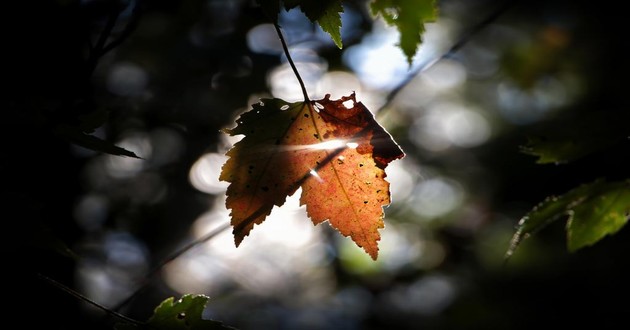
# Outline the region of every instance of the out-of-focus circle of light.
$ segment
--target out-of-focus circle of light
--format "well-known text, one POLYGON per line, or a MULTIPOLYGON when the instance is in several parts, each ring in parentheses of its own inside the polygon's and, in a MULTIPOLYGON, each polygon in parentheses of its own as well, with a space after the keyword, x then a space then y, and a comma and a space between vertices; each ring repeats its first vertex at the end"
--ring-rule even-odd
POLYGON ((490 127, 487 120, 477 112, 464 109, 449 114, 444 124, 444 133, 451 143, 457 146, 466 148, 478 146, 486 142, 490 136, 490 127))
POLYGON ((387 292, 382 298, 386 300, 385 304, 391 308, 395 308, 398 312, 413 313, 419 313, 425 315, 434 315, 440 313, 453 302, 457 294, 457 288, 453 280, 445 276, 438 274, 433 274, 422 277, 409 285, 402 285, 387 292))
POLYGON ((224 193, 230 183, 218 180, 220 175, 222 166, 227 159, 227 156, 216 153, 207 153, 200 157, 192 166, 189 172, 189 182, 199 191, 212 194, 224 193))
POLYGON ((387 26, 381 19, 377 19, 374 25, 373 32, 364 38, 361 43, 350 47, 343 53, 343 60, 357 75, 363 84, 370 88, 389 90, 401 83, 407 76, 421 65, 440 56, 444 49, 450 42, 449 32, 450 24, 446 19, 438 22, 427 24, 422 43, 410 66, 401 50, 397 45, 399 41, 399 34, 395 27, 387 26))
MULTIPOLYGON (((274 97, 280 98, 289 102, 302 101, 304 99, 301 87, 297 80, 293 71, 288 63, 284 63, 270 71, 267 78, 268 84, 274 97)), ((320 62, 296 62, 295 64, 307 90, 316 90, 317 83, 327 69, 327 64, 320 62)))
POLYGON ((467 75, 465 68, 461 63, 452 60, 444 59, 433 65, 419 76, 421 80, 432 87, 435 90, 451 89, 461 85, 466 81, 467 75))
POLYGON ((417 145, 431 151, 440 151, 445 150, 453 145, 466 148, 475 147, 484 143, 491 137, 491 128, 489 122, 482 115, 475 111, 464 107, 463 105, 448 102, 446 103, 439 103, 432 106, 425 115, 415 120, 409 131, 410 139, 417 145))
POLYGON ((398 201, 403 201, 407 199, 413 190, 414 186, 414 178, 405 164, 410 161, 404 158, 403 159, 397 160, 389 164, 385 171, 387 176, 386 179, 390 183, 390 187, 392 203, 396 203, 398 201))
POLYGON ((283 48, 273 24, 261 24, 252 28, 247 32, 246 39, 247 44, 250 50, 256 53, 275 55, 283 54, 283 48))
POLYGON ((106 305, 116 304, 129 295, 132 289, 133 283, 146 274, 148 269, 147 250, 143 244, 129 233, 121 232, 110 232, 105 234, 104 239, 95 246, 93 241, 89 241, 89 248, 97 248, 95 255, 106 257, 104 259, 87 256, 80 261, 76 269, 77 273, 77 280, 82 292, 92 299, 106 305))
POLYGON ((567 77, 566 81, 562 81, 554 77, 545 77, 537 81, 533 88, 526 90, 509 81, 498 84, 497 89, 497 98, 500 112, 506 120, 518 125, 526 125, 537 121, 543 118, 552 111, 569 103, 576 92, 578 88, 578 84, 573 77, 567 77))
POLYGON ((318 82, 316 89, 316 96, 312 96, 315 98, 320 98, 328 94, 330 94, 331 99, 338 99, 343 96, 347 96, 354 92, 359 93, 363 90, 361 84, 358 78, 352 72, 336 71, 331 71, 324 74, 318 82))
POLYGON ((107 89, 112 93, 121 96, 140 96, 144 94, 149 80, 148 75, 144 69, 135 63, 129 62, 120 62, 112 65, 106 81, 107 89))
POLYGON ((477 79, 488 78, 497 72, 500 68, 499 61, 499 54, 491 48, 478 45, 473 42, 468 44, 463 51, 464 56, 461 56, 461 59, 468 75, 477 79))
POLYGON ((136 133, 124 138, 115 145, 135 153, 140 159, 129 157, 124 157, 112 155, 106 155, 106 161, 105 163, 106 169, 109 175, 115 178, 128 178, 134 176, 144 168, 147 159, 151 158, 152 150, 152 146, 149 137, 143 133, 136 133))
POLYGON ((416 187, 412 198, 409 204, 413 211, 425 218, 432 219, 443 216, 459 207, 463 201, 464 197, 464 191, 457 182, 446 178, 436 177, 419 182, 416 187))
POLYGON ((103 246, 107 259, 107 264, 112 267, 124 269, 124 272, 131 277, 140 277, 145 275, 148 269, 147 256, 148 254, 146 249, 139 240, 138 240, 130 234, 125 232, 118 233, 111 233, 107 235, 103 246))
POLYGON ((185 146, 185 142, 180 133, 173 129, 165 127, 157 128, 150 132, 150 137, 152 145, 159 146, 159 148, 152 149, 151 160, 151 164, 158 166, 169 164, 177 160, 183 153, 185 146))
POLYGON ((416 231, 408 226, 394 223, 386 223, 387 230, 380 231, 382 237, 379 243, 379 255, 376 261, 372 260, 368 254, 348 237, 337 234, 338 247, 341 264, 347 271, 351 273, 367 275, 379 273, 395 273, 406 265, 414 263, 419 258, 421 258, 420 245, 421 239, 419 235, 413 235, 416 231))
POLYGON ((91 232, 100 229, 106 219, 108 211, 108 199, 103 196, 95 194, 88 194, 83 196, 75 206, 73 212, 75 220, 84 231, 91 232))

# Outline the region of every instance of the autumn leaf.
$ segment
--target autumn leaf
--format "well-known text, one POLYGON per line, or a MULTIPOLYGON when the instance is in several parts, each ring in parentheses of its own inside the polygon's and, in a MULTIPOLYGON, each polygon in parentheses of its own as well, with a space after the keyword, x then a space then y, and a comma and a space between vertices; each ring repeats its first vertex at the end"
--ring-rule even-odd
POLYGON ((315 225, 327 221, 342 234, 348 236, 375 260, 378 254, 379 229, 384 227, 384 207, 390 204, 389 184, 385 179, 385 167, 393 160, 402 158, 404 154, 388 133, 378 124, 369 110, 362 103, 357 102, 354 94, 337 100, 331 100, 329 95, 318 101, 289 103, 279 99, 264 99, 239 117, 235 128, 223 130, 229 135, 246 135, 227 152, 228 159, 222 169, 220 179, 228 182, 226 207, 231 210, 231 222, 237 247, 255 226, 263 222, 274 206, 282 206, 287 198, 302 187, 301 205, 306 205, 307 213, 315 225))

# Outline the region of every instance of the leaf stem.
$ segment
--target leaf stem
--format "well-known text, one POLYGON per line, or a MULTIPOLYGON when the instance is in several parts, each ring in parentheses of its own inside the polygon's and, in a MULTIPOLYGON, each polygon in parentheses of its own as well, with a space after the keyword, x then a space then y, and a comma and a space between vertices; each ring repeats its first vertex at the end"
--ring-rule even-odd
POLYGON ((139 326, 145 326, 146 324, 137 320, 131 318, 112 310, 107 308, 88 298, 76 291, 53 279, 42 274, 38 273, 37 276, 41 279, 46 281, 50 284, 83 301, 88 303, 112 316, 116 317, 122 320, 133 324, 139 326))
POLYGON ((304 102, 308 103, 310 100, 308 95, 306 89, 305 85, 296 67, 290 54, 285 40, 278 24, 274 23, 275 28, 282 45, 284 52, 291 67, 299 83, 303 93, 304 98, 304 102))

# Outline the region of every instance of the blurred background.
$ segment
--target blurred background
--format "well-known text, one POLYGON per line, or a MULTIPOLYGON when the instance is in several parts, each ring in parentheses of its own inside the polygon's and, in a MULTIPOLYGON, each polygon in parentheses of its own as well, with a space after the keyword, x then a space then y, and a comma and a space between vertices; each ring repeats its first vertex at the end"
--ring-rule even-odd
POLYGON ((240 329, 527 329, 543 326, 617 328, 627 320, 626 296, 629 292, 628 229, 575 253, 567 253, 563 222, 558 222, 523 242, 506 264, 503 260, 518 221, 541 200, 599 178, 628 179, 629 125, 627 86, 629 64, 623 51, 625 22, 614 17, 616 8, 581 1, 438 0, 439 18, 426 26, 423 42, 410 67, 398 46, 398 32, 370 14, 367 0, 344 1, 341 50, 298 9, 280 12, 279 22, 312 100, 330 93, 334 99, 354 92, 407 153, 405 158, 392 162, 386 170, 393 202, 386 210, 378 261, 324 223, 314 227, 294 194, 235 248, 225 204, 226 183, 218 180, 225 153, 237 140, 220 132, 261 98, 275 97, 298 102, 302 94, 273 27, 252 0, 142 1, 54 0, 36 1, 28 8, 20 8, 20 23, 9 28, 4 105, 2 161, 6 264, 5 301, 15 301, 8 314, 16 313, 23 326, 111 328, 116 319, 64 292, 36 274, 52 278, 102 305, 138 320, 146 320, 162 300, 188 293, 206 294, 211 298, 203 315, 240 329), (578 135, 580 144, 606 137, 611 132, 623 132, 624 140, 565 163, 537 165, 537 157, 522 152, 529 140, 578 135), (140 159, 97 152, 77 145, 76 131, 75 127, 135 153, 140 159), (111 30, 109 41, 121 41, 95 57, 103 31, 111 30), (195 241, 210 237, 174 259, 173 254, 195 241), (446 54, 458 42, 457 51, 446 54))

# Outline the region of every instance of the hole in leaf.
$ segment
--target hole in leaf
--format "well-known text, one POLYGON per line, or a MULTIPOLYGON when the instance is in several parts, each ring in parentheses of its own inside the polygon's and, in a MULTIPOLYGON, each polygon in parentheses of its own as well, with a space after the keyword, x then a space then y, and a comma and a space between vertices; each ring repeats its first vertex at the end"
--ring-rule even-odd
POLYGON ((350 109, 354 107, 354 101, 352 100, 348 100, 341 103, 348 109, 350 109))
POLYGON ((280 109, 282 110, 286 110, 290 107, 289 106, 285 104, 286 105, 281 106, 280 109))
POLYGON ((186 316, 185 312, 182 312, 178 314, 177 316, 178 320, 179 318, 180 320, 185 318, 186 316))

